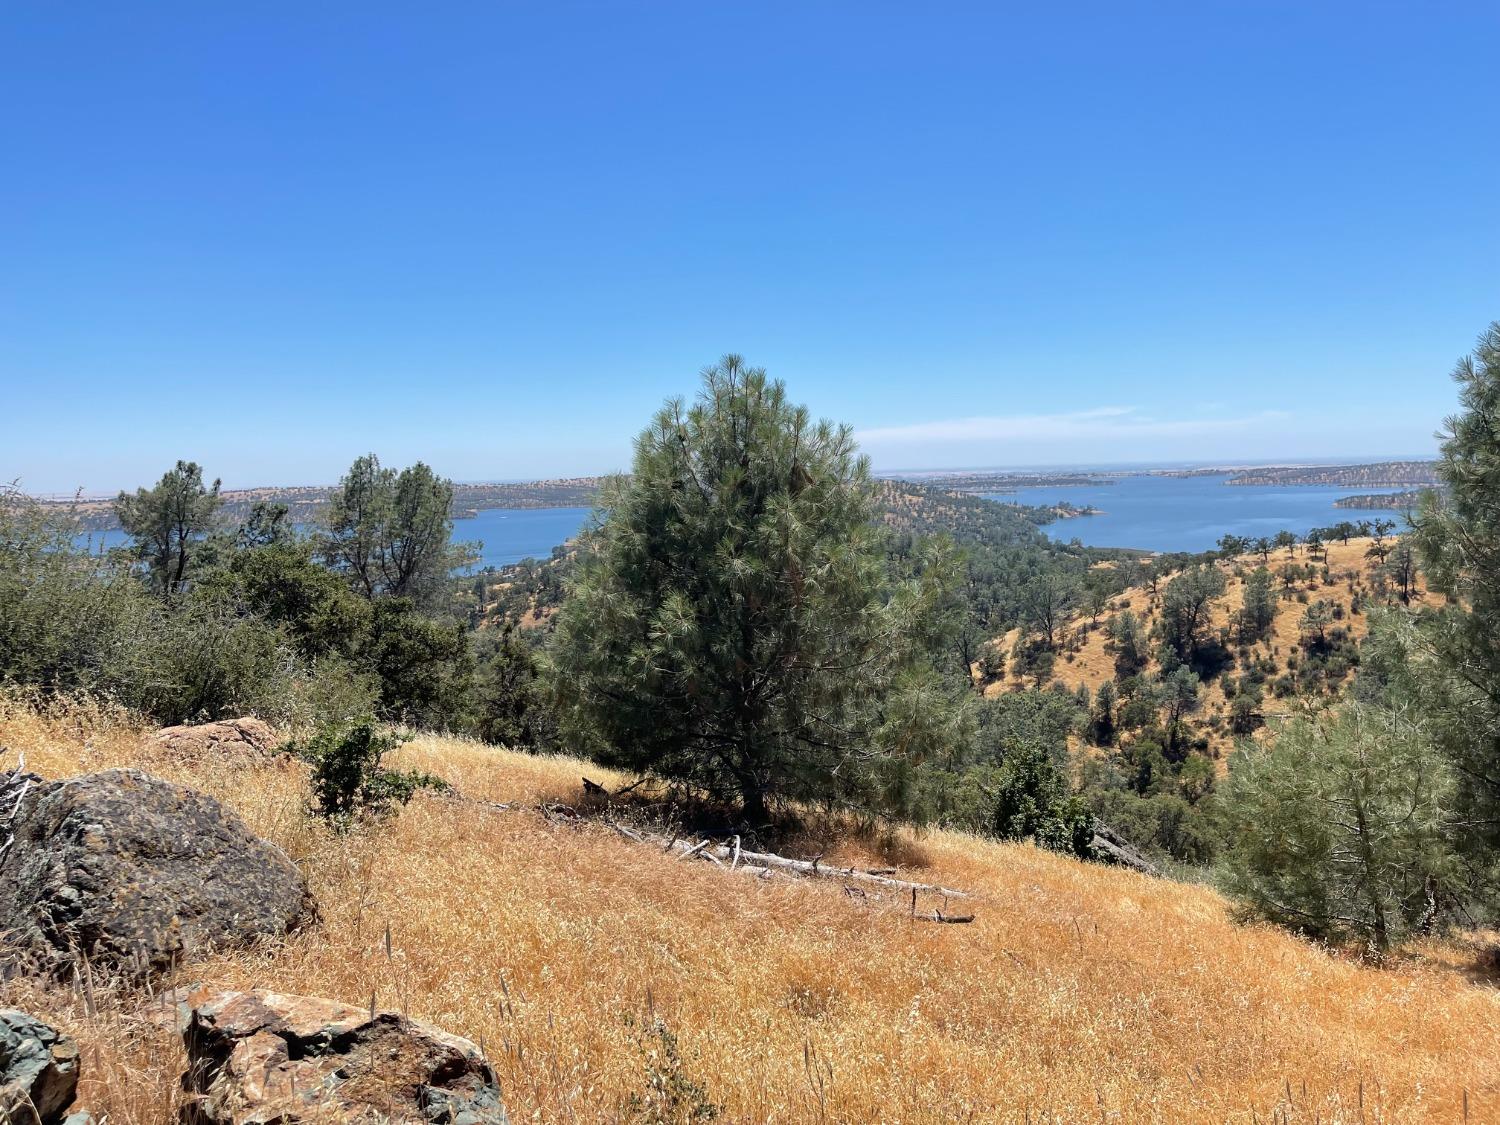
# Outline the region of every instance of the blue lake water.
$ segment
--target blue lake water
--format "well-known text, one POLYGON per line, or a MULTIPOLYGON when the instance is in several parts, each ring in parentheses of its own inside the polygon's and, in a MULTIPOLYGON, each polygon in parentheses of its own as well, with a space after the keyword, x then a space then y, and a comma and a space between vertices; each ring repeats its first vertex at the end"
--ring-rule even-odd
MULTIPOLYGON (((582 527, 590 512, 586 507, 481 510, 474 517, 454 520, 454 541, 480 541, 482 545, 478 567, 503 567, 530 557, 546 559, 554 547, 574 537, 582 527)), ((129 539, 119 527, 82 534, 74 541, 96 552, 124 545, 129 539)))
POLYGON ((1400 491, 1380 488, 1295 486, 1228 486, 1228 474, 1196 477, 1130 476, 1110 485, 1021 488, 1012 493, 989 495, 997 501, 1046 506, 1066 500, 1076 506, 1094 506, 1105 514, 1056 521, 1043 529, 1054 539, 1066 542, 1076 538, 1087 546, 1135 548, 1156 551, 1201 551, 1213 549, 1225 533, 1250 537, 1271 536, 1283 529, 1301 534, 1346 520, 1385 518, 1401 520, 1401 512, 1386 510, 1355 510, 1334 508, 1334 501, 1348 495, 1400 491))
POLYGON ((121 528, 115 527, 110 529, 89 531, 74 537, 74 547, 87 549, 94 553, 98 553, 126 545, 130 539, 121 528))
POLYGON ((454 521, 453 537, 455 541, 479 541, 483 543, 479 566, 503 567, 530 557, 546 559, 553 548, 576 536, 588 517, 591 509, 584 507, 528 509, 484 509, 472 517, 454 521))
MULTIPOLYGON (((1226 486, 1227 475, 1179 478, 1146 476, 1121 477, 1113 485, 1036 487, 988 497, 1001 502, 1048 506, 1063 502, 1099 508, 1103 515, 1055 521, 1044 530, 1060 542, 1076 538, 1088 546, 1125 547, 1156 551, 1201 551, 1215 548, 1220 535, 1271 536, 1284 528, 1304 535, 1309 529, 1351 519, 1400 518, 1401 512, 1335 509, 1333 501, 1355 493, 1389 492, 1398 490, 1349 487, 1296 487, 1226 486)), ((482 542, 479 566, 504 567, 530 557, 546 559, 553 548, 577 536, 591 510, 584 507, 529 509, 487 509, 454 522, 454 540, 482 542)), ((96 551, 124 544, 126 536, 117 528, 79 537, 96 551)))

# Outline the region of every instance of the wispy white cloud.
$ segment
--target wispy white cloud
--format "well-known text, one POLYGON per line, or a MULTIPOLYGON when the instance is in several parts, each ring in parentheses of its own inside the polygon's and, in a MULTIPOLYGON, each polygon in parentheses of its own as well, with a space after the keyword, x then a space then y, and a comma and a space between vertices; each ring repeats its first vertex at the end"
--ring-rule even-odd
POLYGON ((940 442, 1093 439, 1112 441, 1142 437, 1193 436, 1248 429, 1289 416, 1283 411, 1260 411, 1249 415, 1163 419, 1144 414, 1133 407, 1106 406, 1064 413, 967 417, 864 429, 856 433, 861 444, 882 446, 940 442))

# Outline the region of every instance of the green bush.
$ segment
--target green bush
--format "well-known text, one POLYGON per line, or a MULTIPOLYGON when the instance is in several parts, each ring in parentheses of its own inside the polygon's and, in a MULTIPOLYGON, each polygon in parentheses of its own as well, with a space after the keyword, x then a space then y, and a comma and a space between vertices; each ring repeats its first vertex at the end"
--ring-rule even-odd
POLYGON ((378 818, 388 814, 398 805, 406 805, 420 788, 446 792, 451 788, 440 778, 415 770, 391 770, 382 765, 384 755, 410 739, 407 735, 378 731, 371 720, 344 726, 328 725, 310 738, 293 746, 293 751, 314 767, 311 780, 313 811, 345 829, 359 818, 378 818))

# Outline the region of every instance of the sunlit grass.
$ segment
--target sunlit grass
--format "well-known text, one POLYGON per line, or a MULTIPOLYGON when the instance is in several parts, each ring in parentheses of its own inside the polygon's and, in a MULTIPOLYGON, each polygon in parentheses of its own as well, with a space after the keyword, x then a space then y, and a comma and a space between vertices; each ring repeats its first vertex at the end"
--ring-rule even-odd
MULTIPOLYGON (((616 1121, 645 1082, 638 1024, 655 1015, 680 1038, 685 1069, 731 1121, 1460 1121, 1466 1091, 1471 1121, 1500 1120, 1500 992, 1472 975, 1473 954, 1442 944, 1384 971, 1358 965, 1268 928, 1236 925, 1217 893, 940 831, 900 842, 902 858, 927 861, 914 877, 977 891, 977 922, 964 927, 912 923, 905 902, 850 897, 836 881, 759 880, 637 845, 598 825, 555 824, 529 811, 502 812, 424 794, 384 828, 340 838, 306 817, 302 767, 205 767, 149 759, 138 748, 140 731, 108 708, 61 708, 48 715, 12 701, 0 705, 0 741, 49 777, 137 764, 215 793, 305 867, 321 907, 322 923, 275 949, 214 956, 185 968, 180 979, 231 987, 261 986, 401 1009, 482 1043, 498 1070, 514 1121, 616 1121)), ((9 981, 0 1001, 54 1017, 84 1044, 83 1104, 121 1125, 172 1120, 182 1057, 172 1034, 129 1012, 138 1002, 99 985, 92 996, 9 981)), ((419 739, 400 752, 405 761, 444 776, 469 798, 508 802, 577 801, 581 772, 603 780, 603 771, 568 759, 524 757, 456 740, 419 739)))

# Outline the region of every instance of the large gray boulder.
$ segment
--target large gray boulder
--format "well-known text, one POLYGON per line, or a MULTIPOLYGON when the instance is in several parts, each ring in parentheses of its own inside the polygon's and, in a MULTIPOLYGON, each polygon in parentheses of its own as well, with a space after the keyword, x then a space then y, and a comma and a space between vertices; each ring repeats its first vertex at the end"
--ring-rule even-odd
POLYGON ((52 1027, 22 1011, 0 1009, 0 1121, 10 1125, 57 1125, 73 1102, 78 1082, 79 1054, 75 1043, 52 1027))
POLYGON ((253 835, 235 814, 207 795, 135 770, 114 769, 61 781, 46 781, 26 773, 0 774, 0 838, 11 837, 0 853, 0 930, 8 969, 37 968, 65 976, 84 957, 96 968, 139 978, 163 971, 185 958, 216 947, 244 945, 288 932, 313 917, 313 903, 299 870, 279 848, 253 835))
POLYGON ((190 996, 184 1039, 189 1065, 182 1082, 188 1096, 181 1116, 185 1125, 250 1125, 334 1121, 356 1125, 503 1125, 507 1120, 496 1075, 474 1043, 393 1012, 373 1012, 325 999, 281 994, 264 990, 219 992, 206 990, 190 996))

